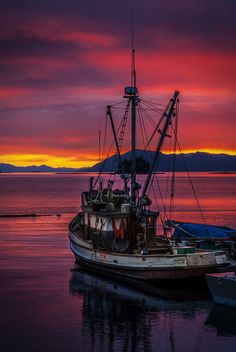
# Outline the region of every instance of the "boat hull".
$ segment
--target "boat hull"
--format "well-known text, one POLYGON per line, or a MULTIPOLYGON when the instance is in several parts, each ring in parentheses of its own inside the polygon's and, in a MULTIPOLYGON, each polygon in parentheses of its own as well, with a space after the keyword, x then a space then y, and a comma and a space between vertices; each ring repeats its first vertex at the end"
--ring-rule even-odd
POLYGON ((70 247, 80 265, 91 271, 108 276, 147 281, 174 280, 180 280, 194 278, 204 278, 207 273, 212 273, 216 271, 221 267, 226 265, 225 260, 224 253, 219 251, 217 258, 213 252, 209 261, 209 253, 207 254, 203 252, 201 256, 189 255, 184 254, 182 255, 132 255, 106 252, 93 249, 91 244, 90 244, 78 237, 78 235, 71 232, 69 233, 70 243, 70 247))
POLYGON ((215 303, 231 307, 236 308, 236 277, 234 271, 229 273, 216 274, 206 275, 206 280, 214 301, 215 303))

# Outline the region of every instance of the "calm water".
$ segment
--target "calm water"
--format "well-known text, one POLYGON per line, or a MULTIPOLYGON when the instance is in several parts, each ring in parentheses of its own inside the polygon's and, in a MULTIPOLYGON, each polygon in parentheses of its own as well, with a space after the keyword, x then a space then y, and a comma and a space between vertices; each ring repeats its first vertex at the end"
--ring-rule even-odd
MULTIPOLYGON (((88 175, 40 174, 1 174, 0 179, 0 215, 33 213, 53 216, 13 218, 0 218, 0 350, 4 352, 17 350, 24 351, 150 351, 170 352, 187 351, 191 352, 200 351, 236 351, 236 311, 214 305, 207 291, 203 289, 187 291, 180 288, 175 290, 157 289, 154 295, 110 280, 106 280, 81 271, 74 271, 74 258, 68 247, 67 226, 73 215, 80 209, 80 191, 88 186, 88 175)), ((195 174, 193 180, 207 222, 226 225, 236 228, 236 175, 217 175, 195 174)), ((197 205, 185 176, 178 174, 174 218, 201 222, 201 218, 197 213, 197 205)), ((160 175, 160 188, 166 184, 166 175, 160 175)), ((161 198, 156 190, 157 199, 161 198)), ((164 200, 161 207, 168 203, 164 200)))

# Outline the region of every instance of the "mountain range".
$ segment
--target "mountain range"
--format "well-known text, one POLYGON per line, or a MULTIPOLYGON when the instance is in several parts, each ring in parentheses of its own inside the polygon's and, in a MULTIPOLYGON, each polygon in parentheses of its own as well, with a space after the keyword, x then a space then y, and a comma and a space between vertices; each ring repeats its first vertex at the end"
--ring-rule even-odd
MULTIPOLYGON (((213 154, 202 152, 194 152, 196 153, 180 154, 176 155, 176 171, 186 171, 186 166, 188 171, 192 171, 227 172, 236 172, 236 156, 225 154, 213 154)), ((102 162, 98 163, 91 167, 83 168, 72 168, 62 167, 54 168, 46 165, 34 166, 36 165, 28 166, 16 166, 4 163, 0 163, 0 171, 3 172, 97 172, 101 171, 106 172, 117 170, 118 166, 118 159, 116 155, 113 155, 102 162)), ((173 159, 173 155, 161 153, 156 171, 160 172, 164 172, 169 170, 173 159)), ((142 157, 150 163, 154 155, 153 151, 136 150, 136 157, 142 157)), ((122 155, 122 160, 126 159, 129 160, 131 156, 131 152, 127 152, 122 155)))

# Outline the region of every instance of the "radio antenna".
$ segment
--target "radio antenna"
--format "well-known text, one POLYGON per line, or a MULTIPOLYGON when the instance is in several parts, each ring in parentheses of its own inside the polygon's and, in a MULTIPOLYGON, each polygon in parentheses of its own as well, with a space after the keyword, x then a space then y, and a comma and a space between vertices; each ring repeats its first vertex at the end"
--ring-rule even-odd
POLYGON ((135 57, 134 40, 134 14, 132 13, 131 30, 131 85, 134 87, 136 87, 136 76, 135 61, 135 57))

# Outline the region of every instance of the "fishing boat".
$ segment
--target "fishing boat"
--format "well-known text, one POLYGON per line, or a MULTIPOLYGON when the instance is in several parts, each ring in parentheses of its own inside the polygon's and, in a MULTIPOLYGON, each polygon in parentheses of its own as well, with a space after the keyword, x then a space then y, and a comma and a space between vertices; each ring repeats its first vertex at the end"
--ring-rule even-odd
POLYGON ((236 277, 235 272, 224 272, 226 273, 221 273, 207 274, 206 276, 206 280, 214 301, 215 303, 223 305, 230 307, 236 308, 236 277))
MULTIPOLYGON (((167 104, 162 110, 160 120, 155 123, 154 130, 147 142, 148 147, 153 137, 158 136, 155 148, 155 152, 148 171, 142 184, 138 182, 137 173, 137 150, 136 139, 138 134, 137 127, 137 115, 144 109, 141 105, 142 101, 136 83, 135 58, 135 50, 132 49, 131 85, 124 88, 124 94, 125 104, 124 115, 117 133, 113 117, 113 105, 107 105, 107 117, 110 121, 117 156, 119 163, 120 187, 115 189, 113 180, 109 178, 105 185, 102 176, 102 169, 96 180, 91 176, 88 190, 81 193, 81 210, 69 224, 69 233, 70 247, 75 256, 77 262, 84 267, 97 273, 113 277, 133 279, 146 281, 175 280, 197 278, 204 278, 206 273, 212 273, 229 264, 225 252, 221 250, 210 250, 198 249, 193 246, 187 246, 172 240, 168 236, 171 232, 171 222, 165 222, 161 233, 157 233, 157 222, 160 212, 151 208, 152 200, 149 195, 149 190, 153 187, 152 180, 156 170, 164 140, 171 137, 170 132, 176 137, 179 99, 179 92, 175 91, 167 104), (125 170, 121 154, 121 148, 129 115, 131 118, 130 127, 131 133, 131 159, 130 170, 125 170)), ((150 109, 155 105, 149 104, 150 109)))

